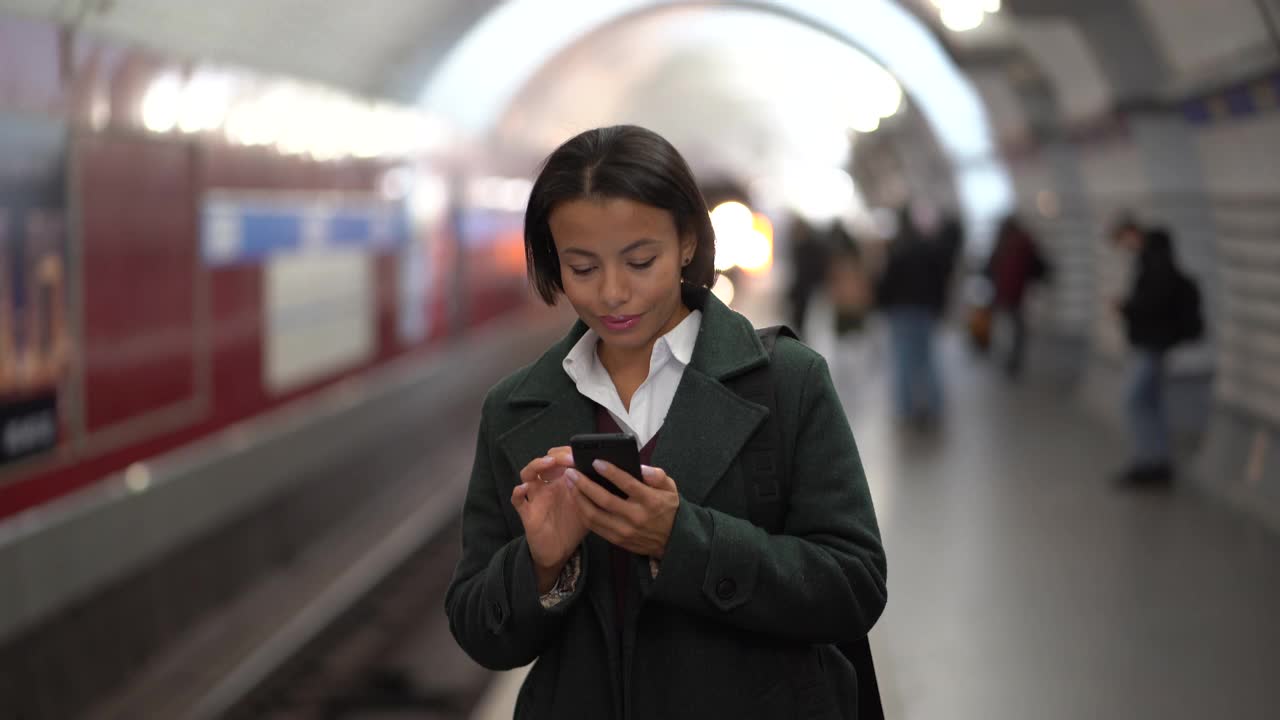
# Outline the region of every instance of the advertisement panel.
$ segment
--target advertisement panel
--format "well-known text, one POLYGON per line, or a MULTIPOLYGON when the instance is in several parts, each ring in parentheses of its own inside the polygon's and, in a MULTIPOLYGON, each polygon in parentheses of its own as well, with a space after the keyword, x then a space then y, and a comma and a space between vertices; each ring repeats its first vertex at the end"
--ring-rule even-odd
POLYGON ((0 112, 0 465, 56 448, 62 434, 62 404, 70 354, 70 337, 67 313, 66 128, 48 118, 0 112))
POLYGON ((250 264, 263 266, 263 386, 274 395, 289 392, 372 360, 377 352, 377 292, 373 258, 380 254, 398 252, 406 243, 410 227, 402 204, 364 193, 285 193, 215 190, 208 192, 202 206, 202 253, 205 264, 213 268, 250 264))

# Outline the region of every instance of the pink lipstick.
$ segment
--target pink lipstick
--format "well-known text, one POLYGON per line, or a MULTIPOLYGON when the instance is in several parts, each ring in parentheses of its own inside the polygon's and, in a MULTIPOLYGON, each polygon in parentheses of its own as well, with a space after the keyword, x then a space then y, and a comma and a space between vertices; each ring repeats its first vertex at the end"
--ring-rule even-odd
POLYGON ((626 316, 600 316, 601 321, 606 328, 612 331, 617 332, 629 330, 636 325, 641 315, 628 315, 626 316))

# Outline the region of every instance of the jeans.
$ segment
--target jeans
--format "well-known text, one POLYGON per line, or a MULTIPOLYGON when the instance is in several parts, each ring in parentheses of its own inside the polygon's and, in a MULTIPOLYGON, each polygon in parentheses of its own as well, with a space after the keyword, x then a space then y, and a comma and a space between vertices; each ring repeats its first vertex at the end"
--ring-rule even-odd
POLYGON ((924 308, 908 307, 897 307, 887 311, 895 368, 895 402, 899 416, 905 419, 925 418, 934 419, 940 414, 942 402, 940 383, 934 357, 933 336, 936 319, 934 313, 924 308))
POLYGON ((1017 377, 1021 372, 1025 358, 1027 339, 1027 329, 1023 306, 1018 305, 998 307, 998 311, 1008 326, 1010 333, 1010 343, 1003 358, 1004 370, 1009 377, 1017 377))
POLYGON ((1170 458, 1170 447, 1169 432, 1164 410, 1164 372, 1165 354, 1161 351, 1138 349, 1135 355, 1127 401, 1130 424, 1134 442, 1135 463, 1139 465, 1156 465, 1169 463, 1170 458))

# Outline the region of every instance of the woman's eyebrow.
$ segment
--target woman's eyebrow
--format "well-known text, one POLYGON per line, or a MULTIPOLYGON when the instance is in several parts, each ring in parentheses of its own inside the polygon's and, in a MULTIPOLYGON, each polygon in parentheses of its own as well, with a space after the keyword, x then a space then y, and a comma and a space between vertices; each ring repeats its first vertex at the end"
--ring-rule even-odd
POLYGON ((619 254, 625 254, 630 252, 633 250, 649 245, 660 244, 656 239, 648 238, 643 238, 631 243, 622 249, 619 254))
MULTIPOLYGON (((619 254, 625 254, 637 249, 648 246, 660 244, 658 240, 651 238, 643 238, 629 244, 620 251, 619 254)), ((593 259, 599 257, 594 253, 584 249, 574 247, 570 247, 559 251, 565 255, 575 255, 593 259)))

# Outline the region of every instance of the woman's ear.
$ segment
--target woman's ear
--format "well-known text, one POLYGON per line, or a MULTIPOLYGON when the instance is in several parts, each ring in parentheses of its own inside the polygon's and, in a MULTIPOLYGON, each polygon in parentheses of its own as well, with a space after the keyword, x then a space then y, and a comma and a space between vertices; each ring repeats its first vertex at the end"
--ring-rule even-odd
POLYGON ((687 233, 680 238, 680 263, 682 268, 686 267, 690 265, 697 248, 697 243, 696 236, 692 233, 687 233))

